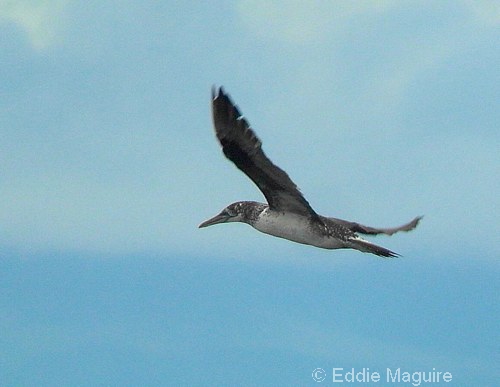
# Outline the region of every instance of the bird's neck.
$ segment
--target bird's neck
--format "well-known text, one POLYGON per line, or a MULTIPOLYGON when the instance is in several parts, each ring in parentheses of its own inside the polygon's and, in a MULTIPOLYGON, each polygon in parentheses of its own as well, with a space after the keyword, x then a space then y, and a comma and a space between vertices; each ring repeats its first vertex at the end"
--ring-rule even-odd
POLYGON ((270 207, 266 204, 252 201, 246 201, 242 203, 243 218, 243 222, 253 225, 256 223, 262 213, 270 207))

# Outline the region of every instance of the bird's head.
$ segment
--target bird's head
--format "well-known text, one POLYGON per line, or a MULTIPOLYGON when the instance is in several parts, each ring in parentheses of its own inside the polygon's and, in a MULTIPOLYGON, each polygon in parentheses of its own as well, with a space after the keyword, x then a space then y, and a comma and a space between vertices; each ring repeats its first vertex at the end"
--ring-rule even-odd
POLYGON ((221 223, 232 222, 244 222, 244 213, 243 202, 237 202, 231 204, 225 208, 217 215, 205 221, 199 225, 199 228, 207 227, 213 225, 221 223))

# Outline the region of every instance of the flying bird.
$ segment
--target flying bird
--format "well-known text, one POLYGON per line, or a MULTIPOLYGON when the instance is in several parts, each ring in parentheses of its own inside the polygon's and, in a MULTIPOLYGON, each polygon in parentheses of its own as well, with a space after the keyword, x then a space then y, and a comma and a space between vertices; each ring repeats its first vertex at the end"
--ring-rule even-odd
POLYGON ((261 232, 299 243, 326 249, 335 249, 350 248, 384 257, 397 257, 399 254, 362 239, 358 234, 376 235, 381 234, 391 235, 400 231, 409 231, 415 228, 422 217, 417 217, 408 223, 395 228, 378 228, 366 226, 358 223, 320 215, 315 212, 285 171, 274 164, 264 153, 261 142, 224 89, 212 87, 212 110, 215 133, 222 147, 224 155, 252 180, 262 192, 268 204, 251 201, 241 201, 230 204, 218 214, 200 224, 201 228, 221 223, 236 222, 246 223, 261 232))

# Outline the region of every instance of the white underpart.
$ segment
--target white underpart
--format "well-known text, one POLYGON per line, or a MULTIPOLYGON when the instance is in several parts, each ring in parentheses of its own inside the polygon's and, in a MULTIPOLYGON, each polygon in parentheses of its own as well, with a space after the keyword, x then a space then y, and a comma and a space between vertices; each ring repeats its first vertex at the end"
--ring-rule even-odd
POLYGON ((264 233, 296 242, 300 243, 328 249, 335 249, 347 247, 344 242, 336 238, 321 235, 314 231, 310 226, 309 219, 306 217, 291 213, 286 213, 276 212, 266 208, 260 215, 258 219, 252 227, 264 233))

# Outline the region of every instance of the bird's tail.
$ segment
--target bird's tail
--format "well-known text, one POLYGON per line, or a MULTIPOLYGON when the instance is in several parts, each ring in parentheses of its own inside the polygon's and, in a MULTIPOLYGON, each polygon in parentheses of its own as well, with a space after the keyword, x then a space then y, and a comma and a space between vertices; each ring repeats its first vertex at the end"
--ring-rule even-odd
POLYGON ((350 248, 356 249, 363 252, 370 253, 374 254, 378 256, 390 258, 399 257, 400 255, 392 251, 380 246, 376 245, 365 240, 361 238, 354 238, 349 240, 348 244, 350 248))

